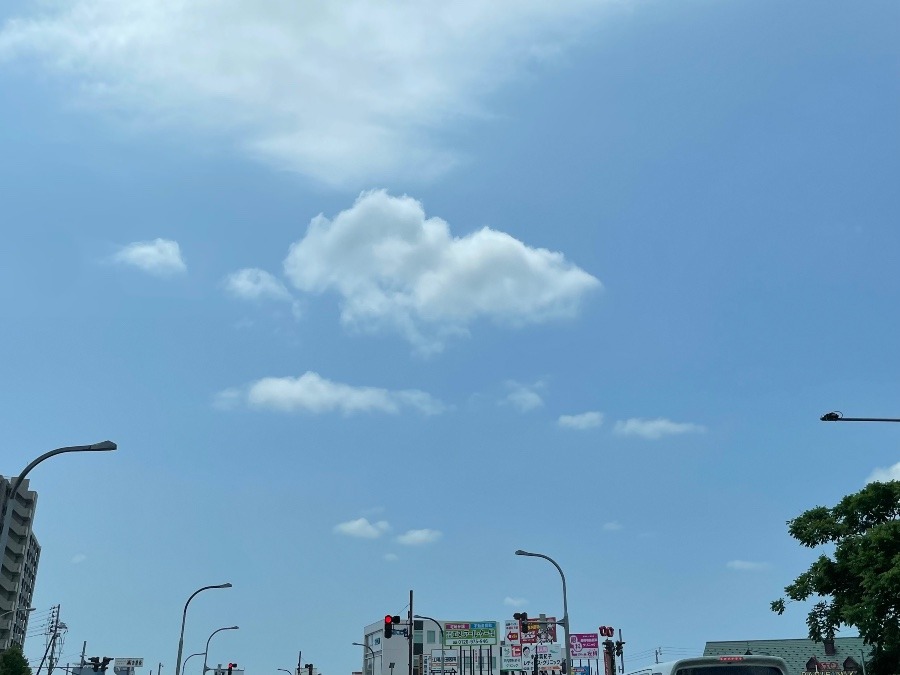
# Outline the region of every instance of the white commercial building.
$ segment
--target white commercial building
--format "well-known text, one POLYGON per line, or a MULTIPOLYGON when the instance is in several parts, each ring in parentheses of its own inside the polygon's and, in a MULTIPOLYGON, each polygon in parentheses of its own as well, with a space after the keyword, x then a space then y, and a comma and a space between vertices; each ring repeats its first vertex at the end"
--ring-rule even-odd
POLYGON ((441 629, 458 622, 451 620, 436 619, 441 625, 429 619, 414 619, 412 634, 412 669, 410 669, 410 646, 407 636, 409 632, 408 620, 404 617, 399 626, 393 629, 393 637, 384 638, 384 620, 369 624, 364 628, 363 649, 363 675, 443 675, 461 675, 500 675, 500 641, 496 639, 496 644, 453 646, 447 644, 442 647, 441 629))
MULTIPOLYGON (((40 555, 40 546, 32 531, 32 526, 38 493, 28 490, 28 480, 24 479, 16 495, 10 495, 6 510, 5 522, 0 535, 0 652, 14 645, 22 646, 25 638, 40 555)), ((2 501, 11 487, 10 481, 0 475, 0 509, 2 509, 2 501)))

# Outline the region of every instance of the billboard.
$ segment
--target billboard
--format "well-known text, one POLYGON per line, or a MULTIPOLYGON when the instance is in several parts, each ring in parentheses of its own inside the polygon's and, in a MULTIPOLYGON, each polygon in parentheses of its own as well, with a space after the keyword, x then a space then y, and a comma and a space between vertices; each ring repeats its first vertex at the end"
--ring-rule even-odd
POLYGON ((555 617, 546 617, 538 623, 539 619, 529 618, 527 623, 527 627, 534 630, 526 630, 524 623, 522 627, 521 640, 521 644, 530 644, 552 642, 557 642, 557 626, 555 617))
POLYGON ((523 670, 523 660, 522 655, 523 647, 520 645, 511 645, 507 644, 502 646, 501 651, 501 671, 515 670, 516 671, 523 670))
POLYGON ((445 646, 465 646, 498 645, 498 621, 484 621, 464 622, 445 622, 443 636, 445 646))
POLYGON ((581 633, 570 634, 570 653, 572 659, 599 659, 599 636, 595 633, 591 633, 587 634, 581 633))

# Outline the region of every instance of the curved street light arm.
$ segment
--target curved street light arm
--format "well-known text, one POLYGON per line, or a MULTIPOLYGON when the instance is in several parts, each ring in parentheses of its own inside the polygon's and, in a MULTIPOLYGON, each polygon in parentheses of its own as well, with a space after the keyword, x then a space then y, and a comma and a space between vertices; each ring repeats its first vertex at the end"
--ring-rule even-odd
POLYGON ((416 614, 414 618, 426 619, 431 621, 437 625, 441 634, 441 675, 444 675, 445 671, 445 652, 444 629, 442 624, 433 618, 424 615, 416 614))
POLYGON ((197 590, 189 597, 184 606, 176 663, 176 671, 175 675, 180 675, 181 669, 181 663, 183 651, 184 634, 186 619, 186 612, 191 601, 196 595, 205 590, 220 588, 229 588, 233 585, 229 582, 224 584, 212 585, 205 586, 197 590))
POLYGON ((571 651, 569 621, 567 605, 567 592, 566 579, 562 569, 558 563, 550 557, 544 554, 529 552, 519 549, 514 553, 518 555, 542 558, 552 563, 559 573, 562 581, 563 601, 563 615, 561 623, 563 627, 565 636, 564 649, 566 663, 567 673, 571 674, 572 663, 571 660, 571 651))
POLYGON ((219 632, 226 630, 236 630, 240 628, 237 626, 231 626, 229 627, 223 627, 216 630, 211 633, 207 640, 205 651, 203 652, 204 656, 203 674, 201 675, 206 675, 206 673, 209 669, 207 666, 207 662, 209 646, 211 640, 213 636, 219 632))

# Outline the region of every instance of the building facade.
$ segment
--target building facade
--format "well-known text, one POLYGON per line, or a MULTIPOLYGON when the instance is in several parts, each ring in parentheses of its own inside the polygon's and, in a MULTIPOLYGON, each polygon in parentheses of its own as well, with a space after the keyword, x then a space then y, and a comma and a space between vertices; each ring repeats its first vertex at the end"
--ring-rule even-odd
MULTIPOLYGON (((26 478, 15 495, 10 495, 7 504, 5 522, 0 535, 0 652, 14 645, 22 646, 27 632, 28 620, 40 556, 40 546, 32 531, 32 526, 37 500, 37 493, 29 490, 29 483, 26 478)), ((10 480, 0 476, 0 496, 7 495, 11 487, 10 480)))
POLYGON ((749 654, 780 657, 787 663, 789 675, 863 675, 864 669, 863 664, 871 658, 871 648, 859 637, 839 637, 821 642, 805 639, 760 640, 707 642, 704 651, 703 656, 715 656, 749 654))
MULTIPOLYGON (((412 629, 412 669, 410 669, 409 650, 409 622, 405 620, 395 627, 391 638, 384 638, 384 620, 367 625, 364 629, 363 648, 363 675, 500 675, 500 646, 468 647, 442 647, 441 626, 428 619, 414 619, 412 629)), ((436 619, 441 624, 445 625, 448 620, 436 619)))

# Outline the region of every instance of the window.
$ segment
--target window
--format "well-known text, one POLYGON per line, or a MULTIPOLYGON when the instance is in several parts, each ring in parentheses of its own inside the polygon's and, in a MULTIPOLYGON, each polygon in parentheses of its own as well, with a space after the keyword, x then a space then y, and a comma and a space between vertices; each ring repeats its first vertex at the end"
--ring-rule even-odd
POLYGON ((428 630, 426 633, 426 641, 428 644, 432 644, 436 642, 436 631, 432 630, 428 630))

